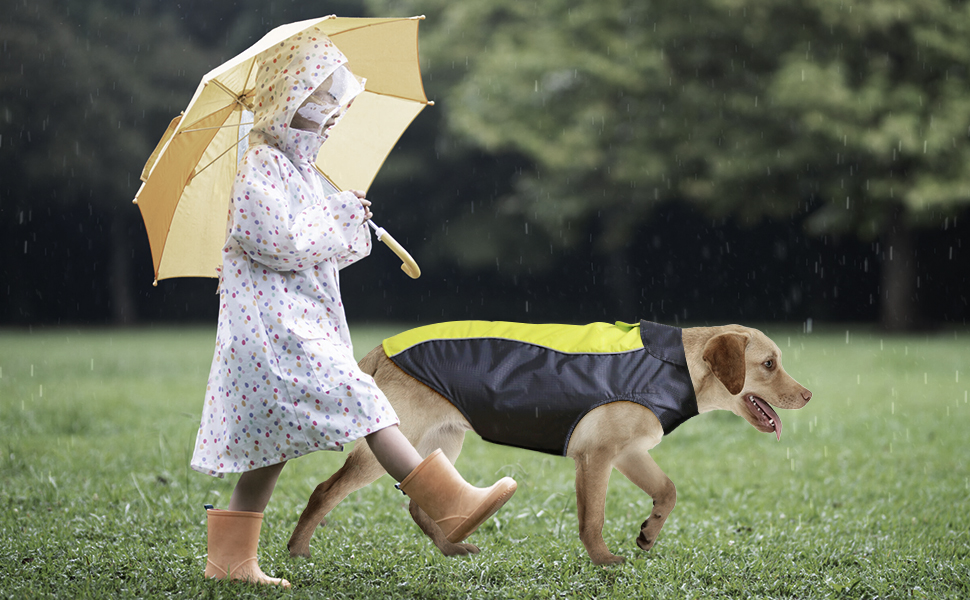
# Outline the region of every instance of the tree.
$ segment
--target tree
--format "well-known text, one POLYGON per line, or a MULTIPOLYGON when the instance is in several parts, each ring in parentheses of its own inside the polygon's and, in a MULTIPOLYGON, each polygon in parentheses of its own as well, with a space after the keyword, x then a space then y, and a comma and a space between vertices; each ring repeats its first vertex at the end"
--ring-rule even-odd
MULTIPOLYGON (((421 47, 444 97, 449 130, 492 152, 516 152, 530 159, 535 168, 524 169, 500 207, 508 215, 532 224, 551 244, 568 247, 593 234, 598 248, 622 274, 626 249, 639 226, 663 203, 686 201, 715 214, 753 223, 768 217, 804 220, 808 232, 858 236, 879 241, 882 252, 882 321, 888 329, 901 329, 915 324, 916 261, 912 248, 913 229, 942 223, 970 200, 970 49, 970 5, 945 0, 858 2, 758 0, 708 0, 687 5, 669 0, 647 3, 628 0, 519 2, 515 0, 481 2, 371 0, 372 7, 406 13, 427 12, 435 25, 424 30, 421 47)), ((506 240, 494 235, 497 254, 506 240)))
MULTIPOLYGON (((21 215, 42 214, 50 220, 84 211, 104 223, 100 232, 87 231, 88 240, 110 239, 107 275, 103 277, 89 261, 75 260, 72 267, 85 270, 95 280, 90 290, 56 289, 55 293, 98 294, 107 289, 115 323, 133 322, 136 318, 130 274, 131 231, 139 229, 137 211, 131 206, 143 164, 184 95, 189 95, 207 62, 198 46, 179 31, 176 19, 162 11, 156 3, 103 2, 39 0, 35 2, 8 2, 1 5, 4 54, 0 63, 0 96, 5 101, 0 119, 0 172, 4 172, 1 206, 8 222, 25 221, 21 215)), ((28 321, 33 298, 20 287, 12 302, 28 321)), ((57 240, 36 240, 34 253, 46 255, 57 240)), ((68 279, 63 265, 52 273, 49 280, 68 279)), ((21 282, 29 280, 23 272, 6 274, 21 282)), ((74 256, 89 256, 82 248, 74 248, 74 256)), ((20 269, 33 270, 28 261, 19 261, 20 269)))

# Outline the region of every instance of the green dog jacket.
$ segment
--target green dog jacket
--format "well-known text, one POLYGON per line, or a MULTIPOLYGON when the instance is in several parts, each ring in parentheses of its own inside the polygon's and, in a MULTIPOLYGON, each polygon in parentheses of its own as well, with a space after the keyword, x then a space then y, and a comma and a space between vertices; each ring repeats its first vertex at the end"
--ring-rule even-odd
POLYGON ((505 322, 463 321, 437 324, 414 329, 384 340, 384 352, 397 366, 453 403, 482 438, 490 442, 565 456, 572 433, 583 416, 596 407, 616 401, 634 402, 651 410, 661 423, 665 435, 699 412, 687 365, 681 329, 642 320, 639 325, 596 323, 581 326, 550 324, 537 325, 505 322))

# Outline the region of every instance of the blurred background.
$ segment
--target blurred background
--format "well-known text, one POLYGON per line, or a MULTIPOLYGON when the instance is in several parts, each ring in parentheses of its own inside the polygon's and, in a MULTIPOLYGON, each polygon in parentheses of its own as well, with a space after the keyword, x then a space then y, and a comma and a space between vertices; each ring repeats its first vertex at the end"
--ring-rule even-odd
POLYGON ((386 247, 341 274, 350 321, 427 322, 467 318, 572 323, 646 318, 672 324, 781 321, 877 323, 890 331, 966 324, 970 281, 967 241, 970 196, 970 4, 955 1, 625 0, 340 0, 332 1, 4 0, 0 10, 0 326, 216 323, 216 279, 166 279, 154 287, 151 254, 134 198, 142 167, 169 121, 185 107, 202 76, 282 23, 335 13, 341 16, 427 16, 421 27, 421 53, 427 96, 435 101, 409 128, 369 192, 377 220, 410 250, 424 270, 420 280, 406 278, 386 247))

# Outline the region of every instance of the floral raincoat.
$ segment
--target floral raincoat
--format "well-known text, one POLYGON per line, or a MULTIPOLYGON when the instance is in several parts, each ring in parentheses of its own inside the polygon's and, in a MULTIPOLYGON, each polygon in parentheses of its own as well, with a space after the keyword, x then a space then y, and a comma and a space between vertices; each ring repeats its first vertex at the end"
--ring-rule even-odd
POLYGON ((228 238, 223 251, 217 340, 191 467, 214 476, 264 467, 322 449, 341 449, 344 444, 398 422, 397 416, 371 377, 361 372, 356 365, 340 294, 338 270, 368 255, 372 246, 360 201, 350 192, 337 193, 312 166, 325 135, 289 128, 293 115, 310 94, 347 60, 324 34, 312 31, 263 53, 258 60, 260 70, 255 105, 255 122, 234 183, 228 238))

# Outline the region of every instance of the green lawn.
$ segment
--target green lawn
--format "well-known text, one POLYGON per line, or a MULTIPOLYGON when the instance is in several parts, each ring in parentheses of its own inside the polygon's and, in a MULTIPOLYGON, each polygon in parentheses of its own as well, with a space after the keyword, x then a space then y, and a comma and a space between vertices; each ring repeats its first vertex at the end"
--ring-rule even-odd
MULTIPOLYGON (((267 573, 288 578, 295 586, 289 591, 204 580, 205 502, 225 507, 235 479, 217 480, 188 468, 212 349, 215 328, 191 329, 0 331, 0 597, 120 598, 125 597, 474 598, 970 598, 970 403, 970 331, 963 329, 924 335, 887 337, 865 328, 803 332, 801 326, 770 325, 763 329, 782 347, 787 370, 816 394, 805 410, 781 413, 785 426, 781 443, 728 413, 705 414, 683 425, 653 452, 656 460, 678 486, 678 503, 652 552, 642 553, 633 542, 652 503, 617 472, 612 477, 604 535, 611 549, 628 559, 624 565, 604 569, 591 564, 578 538, 571 460, 487 444, 470 433, 457 467, 473 484, 512 474, 520 489, 503 510, 470 539, 484 549, 477 557, 443 558, 410 520, 402 497, 388 477, 348 498, 313 537, 313 560, 290 560, 284 546, 313 486, 339 468, 344 456, 323 451, 288 464, 267 513, 261 547, 261 565, 267 573)), ((398 328, 354 327, 359 356, 398 328)))

